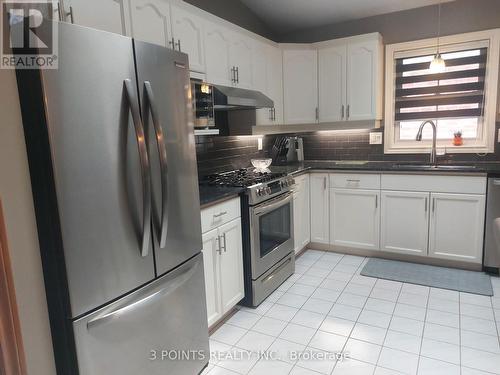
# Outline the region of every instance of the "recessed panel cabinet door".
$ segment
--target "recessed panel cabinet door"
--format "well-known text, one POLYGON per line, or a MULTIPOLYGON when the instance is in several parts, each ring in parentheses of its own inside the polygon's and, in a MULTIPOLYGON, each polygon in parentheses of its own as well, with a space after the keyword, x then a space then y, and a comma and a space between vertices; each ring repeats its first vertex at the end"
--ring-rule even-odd
POLYGON ((80 25, 115 33, 130 36, 131 34, 129 19, 130 21, 129 10, 129 0, 65 0, 64 4, 67 12, 66 21, 80 25))
POLYGON ((235 75, 235 85, 239 87, 250 89, 253 87, 252 76, 252 48, 253 48, 251 39, 239 33, 231 31, 230 36, 231 41, 230 46, 230 67, 236 68, 235 75))
POLYGON ((336 46, 319 50, 318 54, 319 78, 319 122, 331 122, 344 120, 345 116, 346 90, 346 72, 347 48, 345 44, 336 46))
POLYGON ((366 41, 354 41, 349 43, 347 49, 347 102, 346 115, 348 120, 368 120, 376 118, 376 98, 377 92, 376 88, 378 65, 378 41, 374 40, 366 41))
POLYGON ((284 124, 308 124, 317 122, 318 96, 317 57, 317 50, 304 49, 306 50, 283 50, 284 108, 284 124))
POLYGON ((329 183, 329 174, 312 173, 310 176, 310 234, 311 242, 326 244, 330 242, 329 232, 330 228, 329 183))
POLYGON ((294 203, 293 207, 294 221, 294 235, 295 251, 296 253, 304 248, 310 241, 310 215, 309 192, 309 175, 304 175, 296 178, 296 187, 294 193, 294 203))
POLYGON ((235 306, 244 296, 243 262, 242 249, 242 238, 241 219, 239 218, 219 227, 219 233, 221 252, 219 257, 220 263, 220 281, 221 289, 222 311, 223 314, 235 306))
POLYGON ((222 315, 220 300, 219 268, 218 255, 217 251, 219 249, 218 236, 218 230, 215 229, 204 234, 202 238, 203 244, 203 257, 207 311, 207 315, 208 325, 210 326, 218 320, 222 315))
POLYGON ((172 6, 172 34, 176 45, 176 49, 180 51, 188 54, 190 70, 200 72, 205 72, 206 67, 205 62, 204 37, 204 32, 203 28, 204 22, 201 18, 173 5, 172 6))
POLYGON ((280 48, 273 46, 268 46, 268 64, 267 69, 268 91, 267 93, 274 102, 274 107, 272 117, 272 124, 283 124, 283 63, 282 52, 280 48))
POLYGON ((431 193, 431 209, 430 232, 429 255, 435 257, 478 263, 482 263, 482 250, 484 226, 485 199, 483 195, 449 194, 431 193))
POLYGON ((381 250, 406 254, 417 255, 427 255, 428 240, 429 210, 430 194, 427 192, 411 192, 389 191, 382 191, 381 196, 381 250))
POLYGON ((171 29, 170 4, 163 0, 134 0, 132 3, 131 10, 133 30, 133 37, 139 40, 160 45, 166 47, 173 48, 171 29))
POLYGON ((219 84, 229 86, 232 84, 231 79, 231 72, 229 54, 230 41, 228 37, 228 31, 222 27, 209 23, 205 24, 205 45, 206 67, 206 73, 207 81, 213 84, 219 84))
POLYGON ((339 189, 331 189, 330 201, 331 209, 331 232, 330 230, 331 243, 336 246, 350 247, 375 250, 379 249, 380 197, 380 192, 375 190, 339 189))

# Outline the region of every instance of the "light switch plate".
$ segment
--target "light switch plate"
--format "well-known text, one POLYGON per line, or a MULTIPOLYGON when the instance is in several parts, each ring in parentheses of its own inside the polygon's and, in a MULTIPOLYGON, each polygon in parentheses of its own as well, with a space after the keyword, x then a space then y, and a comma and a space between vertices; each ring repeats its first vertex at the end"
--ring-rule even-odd
POLYGON ((382 133, 380 132, 372 132, 370 133, 369 144, 378 144, 378 145, 382 144, 382 133))
POLYGON ((500 129, 498 129, 498 133, 497 142, 500 143, 500 129))
POLYGON ((258 149, 259 151, 263 149, 263 138, 258 138, 258 149))

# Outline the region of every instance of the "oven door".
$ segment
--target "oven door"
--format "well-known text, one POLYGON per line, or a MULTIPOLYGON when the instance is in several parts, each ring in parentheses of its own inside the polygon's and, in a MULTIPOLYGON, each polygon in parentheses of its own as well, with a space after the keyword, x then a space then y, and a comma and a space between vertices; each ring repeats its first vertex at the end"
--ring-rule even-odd
POLYGON ((294 250, 293 221, 293 196, 291 191, 287 193, 250 208, 251 242, 251 257, 252 279, 257 279, 279 261, 292 251, 294 250))

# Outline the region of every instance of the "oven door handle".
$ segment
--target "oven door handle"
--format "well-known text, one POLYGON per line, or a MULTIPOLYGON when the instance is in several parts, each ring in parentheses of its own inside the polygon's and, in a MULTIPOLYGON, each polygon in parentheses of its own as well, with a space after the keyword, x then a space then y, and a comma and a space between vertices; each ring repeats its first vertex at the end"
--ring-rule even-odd
POLYGON ((284 205, 291 201, 293 197, 293 191, 291 191, 282 196, 277 197, 263 205, 261 205, 253 207, 253 211, 256 216, 258 216, 267 212, 271 211, 276 208, 284 205))

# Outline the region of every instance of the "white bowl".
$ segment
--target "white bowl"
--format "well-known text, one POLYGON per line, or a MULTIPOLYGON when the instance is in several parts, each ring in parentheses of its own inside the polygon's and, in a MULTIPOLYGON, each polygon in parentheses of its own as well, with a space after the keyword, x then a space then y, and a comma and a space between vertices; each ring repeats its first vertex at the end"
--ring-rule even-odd
POLYGON ((254 167, 259 170, 267 169, 271 164, 272 163, 272 159, 270 158, 266 159, 251 159, 251 162, 254 167))

